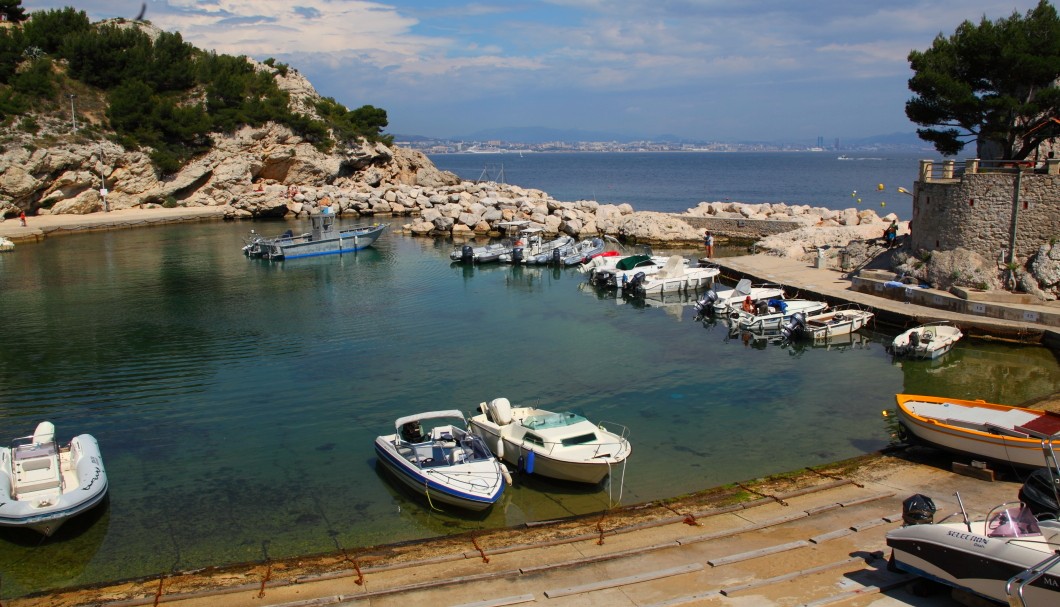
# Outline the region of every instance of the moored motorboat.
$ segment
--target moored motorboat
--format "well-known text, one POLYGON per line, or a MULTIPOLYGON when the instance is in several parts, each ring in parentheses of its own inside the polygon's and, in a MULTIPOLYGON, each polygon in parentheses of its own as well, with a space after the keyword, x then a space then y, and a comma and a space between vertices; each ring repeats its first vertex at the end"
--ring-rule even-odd
POLYGON ((732 323, 742 329, 755 331, 772 330, 780 330, 784 324, 790 321, 793 315, 800 312, 807 315, 817 313, 827 309, 827 303, 823 302, 801 299, 775 299, 762 302, 751 311, 741 308, 730 313, 729 317, 732 323))
POLYGON ((936 523, 933 519, 936 506, 928 496, 916 495, 905 500, 903 511, 904 526, 887 532, 886 543, 892 550, 889 568, 910 573, 977 595, 1007 604, 1034 607, 1060 604, 1060 522, 1054 518, 1039 520, 1028 506, 1019 502, 1008 502, 992 508, 983 520, 971 521, 958 492, 961 518, 949 517, 936 523))
POLYGON ((695 306, 698 313, 703 314, 713 313, 718 316, 724 316, 741 306, 745 299, 749 296, 756 307, 760 302, 772 299, 781 299, 785 297, 783 287, 776 285, 752 285, 751 281, 745 278, 740 280, 734 287, 726 287, 715 285, 710 289, 696 302, 695 306))
POLYGON ((55 440, 55 429, 52 423, 44 421, 38 424, 33 435, 16 439, 10 448, 0 448, 0 526, 30 528, 47 536, 51 535, 68 519, 91 509, 102 502, 108 490, 108 481, 97 441, 90 434, 82 434, 75 437, 65 446, 55 440))
POLYGON ((554 253, 549 263, 555 263, 562 266, 572 266, 581 264, 603 253, 605 246, 604 240, 600 238, 594 237, 595 238, 585 239, 571 245, 564 251, 559 254, 554 253))
POLYGON ((889 348, 890 352, 897 357, 906 357, 916 359, 934 359, 940 357, 950 351, 963 334, 956 326, 946 322, 932 322, 908 330, 896 336, 889 348))
POLYGON ((0 252, 10 251, 14 250, 15 246, 14 242, 7 238, 0 235, 0 252))
POLYGON ((376 437, 375 448, 379 462, 392 472, 396 478, 415 492, 424 495, 430 504, 442 503, 474 511, 484 510, 494 504, 501 496, 510 477, 506 469, 491 453, 482 439, 468 432, 465 418, 458 409, 427 412, 398 418, 395 423, 395 433, 376 437))
POLYGON ((336 228, 335 223, 335 215, 329 213, 325 211, 310 216, 311 228, 309 232, 295 235, 290 229, 276 237, 266 237, 252 231, 249 237, 244 240, 243 253, 249 257, 276 260, 286 260, 335 254, 351 253, 372 245, 382 234, 389 224, 377 224, 344 228, 336 228))
POLYGON ((574 239, 567 235, 561 235, 549 241, 544 241, 544 228, 536 227, 530 227, 520 231, 519 235, 510 252, 501 254, 498 259, 502 263, 522 264, 539 263, 545 263, 551 256, 554 249, 560 248, 572 243, 574 239))
POLYGON ((518 232, 531 224, 525 219, 497 223, 497 227, 504 229, 505 236, 502 241, 479 246, 464 244, 450 253, 450 259, 457 262, 470 263, 486 263, 498 261, 502 254, 510 254, 518 238, 518 232))
POLYGON ((512 407, 507 398, 497 398, 479 405, 479 413, 468 418, 471 432, 482 438, 497 456, 524 471, 560 480, 593 484, 600 482, 618 467, 626 462, 632 451, 625 428, 616 428, 617 432, 588 421, 585 417, 569 412, 555 412, 534 407, 512 407))
POLYGON ((896 398, 899 438, 907 442, 921 442, 931 446, 977 458, 987 459, 1023 467, 1039 468, 1046 464, 1042 452, 1041 443, 1042 437, 1049 437, 1050 442, 1060 441, 1060 413, 989 403, 979 400, 974 401, 922 395, 898 394, 896 398))
POLYGON ((720 273, 720 269, 716 267, 688 267, 688 260, 681 256, 675 255, 670 257, 662 268, 650 275, 643 272, 636 272, 624 287, 625 291, 640 294, 658 294, 670 292, 693 291, 704 289, 712 285, 715 277, 720 273))
POLYGON ((588 282, 596 286, 623 289, 638 274, 650 276, 656 273, 664 267, 669 258, 665 257, 644 254, 622 257, 598 257, 578 268, 582 272, 588 274, 588 282))
POLYGON ((794 314, 789 322, 783 326, 781 330, 786 340, 801 337, 817 340, 825 340, 835 336, 848 334, 863 328, 874 316, 873 312, 859 308, 853 305, 848 305, 825 310, 814 314, 805 314, 801 312, 794 314))

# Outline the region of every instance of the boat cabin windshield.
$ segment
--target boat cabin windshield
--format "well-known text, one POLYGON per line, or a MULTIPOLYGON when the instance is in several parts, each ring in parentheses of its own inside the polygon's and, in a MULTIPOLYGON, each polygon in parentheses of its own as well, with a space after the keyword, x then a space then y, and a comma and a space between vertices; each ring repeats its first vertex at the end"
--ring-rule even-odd
POLYGON ((1022 504, 1003 504, 992 511, 988 516, 986 523, 987 537, 1010 538, 1041 535, 1041 531, 1036 518, 1029 508, 1022 504))
POLYGON ((521 422, 524 426, 534 429, 543 429, 564 427, 587 421, 585 417, 569 412, 562 413, 552 413, 528 416, 521 422))

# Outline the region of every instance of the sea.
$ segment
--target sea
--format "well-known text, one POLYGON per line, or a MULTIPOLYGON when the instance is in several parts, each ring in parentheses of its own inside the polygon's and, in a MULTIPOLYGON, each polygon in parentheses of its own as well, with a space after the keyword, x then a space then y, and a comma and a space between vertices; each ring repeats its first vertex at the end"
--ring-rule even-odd
POLYGON ((429 156, 436 166, 470 180, 494 181, 543 190, 559 201, 591 200, 612 204, 630 203, 634 209, 681 213, 703 202, 781 203, 833 209, 871 209, 881 216, 894 212, 903 221, 911 218, 911 195, 899 192, 898 187, 911 192, 922 160, 942 160, 934 151, 848 152, 640 152, 620 153, 590 152, 523 152, 439 154, 429 156))
MULTIPOLYGON (((725 322, 696 318, 690 295, 629 300, 589 287, 577 269, 453 265, 448 258, 457 242, 402 235, 395 217, 391 229, 371 248, 353 254, 278 262, 248 259, 239 252, 249 230, 279 233, 301 221, 201 222, 53 236, 0 255, 0 439, 5 446, 49 419, 63 442, 84 432, 98 439, 111 485, 107 505, 66 523, 50 540, 25 530, 0 529, 0 600, 67 587, 172 574, 193 569, 341 551, 353 556, 371 546, 596 512, 850 458, 878 450, 891 442, 895 393, 931 394, 1015 404, 1057 390, 1060 366, 1049 349, 965 339, 942 360, 894 361, 883 348, 899 329, 882 325, 826 344, 784 344, 730 332, 725 322), (563 484, 518 473, 499 503, 483 514, 442 508, 399 486, 375 459, 374 437, 393 432, 396 417, 429 410, 454 409, 469 413, 497 396, 625 427, 633 446, 632 458, 598 487, 563 484)), ((628 202, 639 209, 674 210, 717 198, 843 206, 843 192, 885 185, 862 205, 912 183, 917 157, 854 161, 810 154, 505 155, 505 180, 546 190, 557 198, 628 202)), ((485 158, 469 155, 434 157, 439 166, 470 178, 485 158)), ((700 255, 696 249, 658 249, 660 254, 700 255)), ((345 226, 384 220, 339 218, 345 226)))

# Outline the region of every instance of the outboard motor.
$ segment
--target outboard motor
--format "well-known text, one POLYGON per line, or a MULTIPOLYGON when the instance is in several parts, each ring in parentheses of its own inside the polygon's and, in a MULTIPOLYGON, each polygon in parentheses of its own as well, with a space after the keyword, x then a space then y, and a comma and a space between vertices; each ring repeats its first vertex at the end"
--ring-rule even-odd
POLYGON ((644 282, 645 276, 645 272, 637 272, 624 288, 636 290, 644 282))
POLYGON ((920 494, 916 494, 903 501, 902 519, 905 525, 933 524, 933 515, 935 514, 936 508, 931 498, 920 494))
POLYGON ((790 340, 796 335, 802 333, 806 329, 805 320, 805 315, 801 312, 796 312, 790 319, 781 329, 781 333, 785 339, 790 340))
POLYGON ((551 260, 556 266, 562 265, 562 254, 561 249, 557 248, 552 251, 551 260))
POLYGON ((511 260, 513 264, 517 264, 522 263, 524 254, 524 249, 521 247, 513 248, 511 255, 511 260))
POLYGON ((909 336, 909 345, 914 348, 918 346, 920 342, 920 334, 914 331, 909 336))
POLYGON ((1039 468, 1032 472, 1022 486, 1018 493, 1018 499, 1029 507, 1032 513, 1040 519, 1047 518, 1060 518, 1060 503, 1057 498, 1060 494, 1060 479, 1047 468, 1039 468))
POLYGON ((701 314, 712 310, 714 305, 718 299, 718 295, 714 289, 709 289, 704 295, 695 305, 696 310, 701 314))
POLYGON ((474 254, 472 245, 464 245, 461 249, 461 262, 473 262, 474 254))

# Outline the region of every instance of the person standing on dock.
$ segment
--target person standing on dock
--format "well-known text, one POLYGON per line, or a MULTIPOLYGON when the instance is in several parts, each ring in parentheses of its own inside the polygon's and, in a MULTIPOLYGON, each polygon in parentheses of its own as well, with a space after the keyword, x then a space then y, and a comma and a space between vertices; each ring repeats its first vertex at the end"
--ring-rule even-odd
POLYGON ((25 210, 21 211, 19 217, 21 226, 23 227, 27 226, 26 217, 25 210))
POLYGON ((714 254, 714 237, 711 231, 707 230, 704 235, 704 242, 707 253, 707 258, 713 258, 714 254))

